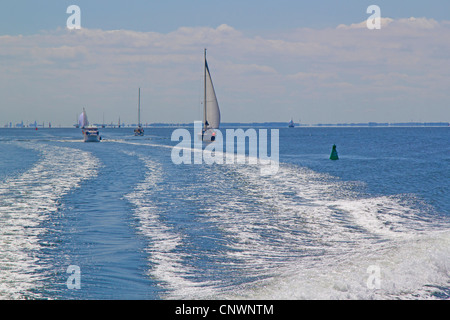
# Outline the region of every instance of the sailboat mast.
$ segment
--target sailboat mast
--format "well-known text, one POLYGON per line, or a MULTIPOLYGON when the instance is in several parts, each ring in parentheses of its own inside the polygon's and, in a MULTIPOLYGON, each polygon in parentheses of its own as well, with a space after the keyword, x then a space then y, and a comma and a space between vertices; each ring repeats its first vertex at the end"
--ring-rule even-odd
POLYGON ((204 117, 203 120, 204 128, 205 132, 207 128, 206 123, 207 119, 206 112, 207 108, 206 107, 206 62, 206 51, 207 49, 205 47, 204 52, 204 114, 203 112, 204 117))
POLYGON ((140 89, 139 87, 138 100, 138 127, 142 126, 141 125, 140 118, 140 89))

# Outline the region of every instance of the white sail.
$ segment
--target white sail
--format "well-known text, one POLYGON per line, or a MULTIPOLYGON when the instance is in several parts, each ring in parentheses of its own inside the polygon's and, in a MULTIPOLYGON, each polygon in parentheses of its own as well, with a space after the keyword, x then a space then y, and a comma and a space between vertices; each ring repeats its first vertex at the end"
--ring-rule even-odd
POLYGON ((207 62, 205 56, 205 106, 206 104, 205 111, 205 128, 212 128, 214 129, 219 128, 220 122, 220 112, 218 103, 215 92, 210 73, 207 62))
POLYGON ((83 111, 80 115, 78 119, 78 123, 80 128, 83 128, 89 125, 89 124, 86 112, 84 108, 83 107, 83 111))

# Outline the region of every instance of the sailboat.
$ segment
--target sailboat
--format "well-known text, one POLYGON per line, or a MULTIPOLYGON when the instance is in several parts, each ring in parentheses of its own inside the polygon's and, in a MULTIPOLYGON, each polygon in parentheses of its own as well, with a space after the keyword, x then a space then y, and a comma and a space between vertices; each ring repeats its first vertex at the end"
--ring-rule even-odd
POLYGON ((74 128, 79 128, 80 127, 78 121, 79 120, 77 114, 76 116, 76 122, 74 126, 76 127, 74 128))
POLYGON ((294 123, 292 117, 289 123, 288 122, 288 127, 293 128, 294 127, 294 123))
POLYGON ((89 126, 89 123, 85 109, 83 107, 83 111, 80 115, 78 120, 78 124, 81 129, 82 129, 82 133, 84 137, 84 142, 99 142, 101 139, 99 132, 96 126, 89 126))
POLYGON ((144 130, 141 126, 140 117, 140 89, 139 87, 138 96, 138 129, 137 127, 134 131, 135 136, 143 136, 144 134, 144 130))
POLYGON ((206 58, 206 48, 204 51, 204 59, 205 63, 204 68, 204 99, 203 126, 200 139, 205 142, 211 142, 215 141, 215 137, 216 133, 213 129, 218 129, 220 124, 220 111, 217 99, 211 77, 206 58))

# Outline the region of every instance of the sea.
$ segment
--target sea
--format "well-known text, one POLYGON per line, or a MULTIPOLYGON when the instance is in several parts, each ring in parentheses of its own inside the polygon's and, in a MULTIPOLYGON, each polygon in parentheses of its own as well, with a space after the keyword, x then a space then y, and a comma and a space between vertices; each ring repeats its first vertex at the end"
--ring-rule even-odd
MULTIPOLYGON (((450 127, 277 127, 279 137, 277 170, 271 174, 261 174, 261 163, 249 160, 255 155, 247 154, 245 163, 173 163, 173 151, 180 152, 180 140, 171 141, 175 127, 145 127, 145 135, 135 137, 132 128, 100 128, 101 143, 84 143, 80 128, 0 129, 0 299, 99 300, 260 300, 445 300, 450 298, 450 127), (337 147, 339 160, 329 160, 333 144, 337 147)), ((223 155, 239 151, 224 148, 223 155)))

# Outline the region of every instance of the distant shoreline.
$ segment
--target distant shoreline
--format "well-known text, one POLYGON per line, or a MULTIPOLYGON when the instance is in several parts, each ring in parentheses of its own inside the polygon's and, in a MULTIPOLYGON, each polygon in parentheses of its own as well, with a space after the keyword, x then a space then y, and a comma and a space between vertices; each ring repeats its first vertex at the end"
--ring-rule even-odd
MULTIPOLYGON (((329 123, 303 124, 295 123, 295 127, 450 127, 450 122, 402 122, 388 123, 368 122, 366 123, 339 123, 333 124, 329 123)), ((288 128, 288 122, 260 122, 246 123, 224 122, 220 127, 258 127, 281 128, 288 128)), ((193 127, 194 123, 151 123, 143 125, 144 128, 165 127, 193 127)), ((3 129, 49 129, 49 127, 40 125, 34 126, 4 126, 3 129)), ((94 124, 100 129, 124 129, 138 127, 134 124, 117 126, 107 125, 103 128, 101 124, 94 124)), ((57 129, 62 128, 77 128, 74 126, 52 126, 51 128, 57 129)))
MULTIPOLYGON (((308 124, 303 124, 295 123, 295 127, 446 127, 450 125, 449 122, 409 122, 385 123, 367 122, 369 123, 342 123, 332 124, 328 123, 308 124)), ((287 122, 265 122, 263 123, 223 123, 223 126, 254 126, 277 127, 287 127, 287 122)))

